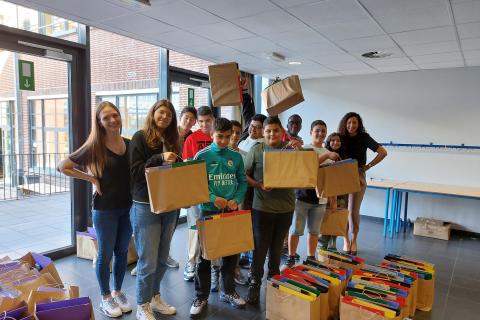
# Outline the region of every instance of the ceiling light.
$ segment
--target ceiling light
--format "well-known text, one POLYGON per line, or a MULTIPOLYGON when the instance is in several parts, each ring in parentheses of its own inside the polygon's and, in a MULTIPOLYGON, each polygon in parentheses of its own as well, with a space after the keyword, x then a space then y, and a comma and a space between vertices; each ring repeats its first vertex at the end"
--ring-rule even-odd
POLYGON ((285 56, 281 54, 276 52, 272 52, 270 56, 267 58, 278 62, 284 62, 285 60, 285 56))
POLYGON ((290 60, 289 65, 300 65, 303 63, 299 61, 291 61, 290 60))
POLYGON ((369 58, 383 58, 391 56, 393 53, 386 51, 370 51, 372 52, 367 52, 363 54, 362 53, 362 57, 369 58))
POLYGON ((119 0, 119 1, 131 6, 138 7, 136 8, 146 7, 150 7, 151 5, 150 0, 119 0))

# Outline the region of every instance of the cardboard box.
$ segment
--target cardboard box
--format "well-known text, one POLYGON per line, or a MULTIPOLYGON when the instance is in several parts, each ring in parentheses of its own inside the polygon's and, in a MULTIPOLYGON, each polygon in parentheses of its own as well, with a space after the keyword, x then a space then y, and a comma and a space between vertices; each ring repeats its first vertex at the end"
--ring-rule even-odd
POLYGON ((413 233, 415 235, 434 238, 444 240, 449 240, 451 228, 451 224, 447 222, 439 220, 427 218, 418 217, 414 224, 414 229, 413 233))

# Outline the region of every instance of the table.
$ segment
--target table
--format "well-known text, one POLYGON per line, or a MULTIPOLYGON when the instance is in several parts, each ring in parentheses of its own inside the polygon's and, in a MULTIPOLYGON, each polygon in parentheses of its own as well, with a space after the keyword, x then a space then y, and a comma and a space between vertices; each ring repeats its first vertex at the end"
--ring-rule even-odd
MULTIPOLYGON (((390 221, 390 231, 393 237, 392 229, 394 225, 393 216, 392 216, 394 212, 392 211, 390 219, 388 215, 389 211, 391 189, 392 189, 399 184, 403 183, 403 181, 389 180, 385 180, 367 179, 367 187, 377 189, 386 189, 386 201, 384 217, 384 227, 383 234, 385 238, 387 234, 387 229, 388 223, 386 222, 390 221)), ((392 202, 392 208, 394 203, 396 203, 396 198, 394 198, 392 202)))
POLYGON ((404 232, 406 232, 406 226, 408 207, 408 193, 419 193, 437 196, 443 196, 467 199, 480 199, 480 187, 471 187, 452 185, 432 183, 427 183, 412 181, 405 181, 392 187, 393 191, 393 203, 396 203, 392 207, 390 225, 392 227, 392 221, 395 227, 390 229, 390 237, 393 238, 393 232, 399 232, 400 224, 400 218, 403 194, 405 194, 404 220, 404 232))

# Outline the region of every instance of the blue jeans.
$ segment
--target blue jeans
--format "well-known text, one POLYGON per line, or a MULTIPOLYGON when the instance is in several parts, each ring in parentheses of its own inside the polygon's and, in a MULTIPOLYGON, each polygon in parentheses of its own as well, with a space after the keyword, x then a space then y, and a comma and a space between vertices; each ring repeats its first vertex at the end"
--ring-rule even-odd
POLYGON ((113 286, 115 291, 120 291, 121 289, 127 265, 127 259, 128 249, 132 233, 132 228, 130 222, 129 214, 130 208, 125 209, 103 210, 92 210, 93 222, 97 234, 98 250, 98 256, 96 262, 96 274, 102 295, 110 294, 110 261, 114 255, 113 268, 113 286))
POLYGON ((326 204, 311 204, 297 199, 296 201, 292 224, 290 230, 290 235, 301 236, 304 234, 304 229, 308 221, 308 233, 315 236, 319 236, 320 228, 326 209, 326 204))
POLYGON ((160 293, 160 284, 167 268, 166 262, 168 258, 171 240, 174 232, 178 210, 159 214, 155 214, 150 211, 150 205, 133 202, 130 217, 133 229, 135 243, 138 255, 136 289, 136 296, 137 304, 140 305, 151 301, 152 297, 160 293))

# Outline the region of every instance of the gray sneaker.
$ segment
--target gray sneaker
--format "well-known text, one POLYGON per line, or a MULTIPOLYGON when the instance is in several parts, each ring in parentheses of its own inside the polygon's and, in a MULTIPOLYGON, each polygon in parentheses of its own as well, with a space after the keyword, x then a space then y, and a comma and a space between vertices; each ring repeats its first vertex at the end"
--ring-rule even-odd
POLYGON ((179 262, 178 262, 175 260, 169 255, 167 260, 166 265, 170 268, 179 268, 179 262))
POLYGON ((132 311, 132 306, 123 292, 120 292, 118 296, 112 297, 120 308, 123 313, 128 313, 132 311))
POLYGON ((120 307, 117 303, 113 298, 111 298, 107 300, 102 299, 100 306, 101 311, 108 317, 112 318, 116 318, 121 316, 124 314, 123 313, 120 307))
POLYGON ((190 282, 194 280, 196 268, 195 264, 192 264, 188 263, 185 265, 184 274, 184 280, 190 282))
POLYGON ((243 308, 245 307, 246 303, 246 301, 238 295, 238 293, 234 291, 232 294, 226 294, 225 292, 221 292, 220 296, 220 300, 224 302, 228 303, 233 307, 238 309, 243 308))

